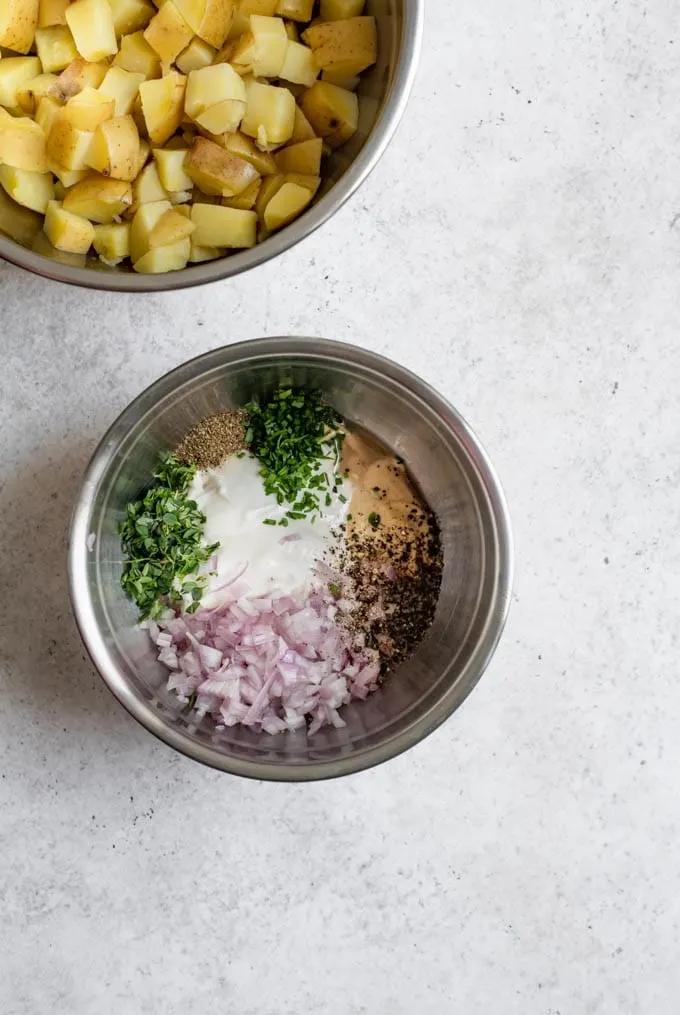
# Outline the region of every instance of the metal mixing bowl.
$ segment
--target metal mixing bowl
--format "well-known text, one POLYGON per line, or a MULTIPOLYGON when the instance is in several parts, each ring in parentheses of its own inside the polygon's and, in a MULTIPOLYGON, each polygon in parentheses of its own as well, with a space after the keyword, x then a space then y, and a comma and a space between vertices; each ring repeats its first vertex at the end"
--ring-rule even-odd
POLYGON ((270 260, 302 240, 331 217, 368 176, 385 150, 403 114, 414 79, 422 34, 424 0, 368 0, 365 11, 376 16, 378 31, 378 63, 363 75, 358 89, 360 114, 358 130, 353 138, 325 160, 322 185, 315 203, 298 219, 254 248, 213 261, 160 275, 138 275, 130 268, 110 268, 97 258, 58 252, 48 243, 42 231, 42 217, 16 206, 0 187, 0 257, 49 278, 96 289, 142 292, 177 289, 230 277, 270 260))
POLYGON ((317 339, 285 337, 249 341, 215 350, 189 362, 156 381, 123 412, 100 443, 88 468, 74 512, 69 553, 70 590, 77 623, 93 661, 114 695, 147 729, 184 754, 221 770, 261 779, 302 781, 337 776, 370 767, 408 749, 430 733, 460 705, 487 666, 504 626, 511 588, 512 554, 508 512, 501 488, 488 458, 464 420, 446 401, 416 376, 384 358, 349 345, 317 339), (373 696, 343 708, 345 729, 323 729, 310 738, 305 730, 273 736, 237 726, 220 733, 208 718, 198 727, 188 721, 174 695, 164 690, 167 672, 156 660, 148 635, 136 625, 137 611, 121 590, 121 549, 118 529, 128 503, 147 485, 159 453, 175 446, 188 429, 209 413, 238 406, 281 383, 318 388, 347 419, 360 424, 400 455, 440 521, 444 553, 444 569, 440 601, 430 633, 412 658, 400 666, 373 696))

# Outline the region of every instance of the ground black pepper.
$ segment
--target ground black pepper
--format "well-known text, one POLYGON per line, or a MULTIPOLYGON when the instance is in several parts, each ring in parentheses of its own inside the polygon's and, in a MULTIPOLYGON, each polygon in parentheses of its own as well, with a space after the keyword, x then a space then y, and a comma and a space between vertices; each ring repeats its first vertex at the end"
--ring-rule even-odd
POLYGON ((245 425, 247 414, 245 410, 230 410, 217 413, 204 418, 191 429, 176 448, 174 452, 175 456, 182 461, 194 464, 200 469, 216 468, 230 455, 245 449, 245 425))

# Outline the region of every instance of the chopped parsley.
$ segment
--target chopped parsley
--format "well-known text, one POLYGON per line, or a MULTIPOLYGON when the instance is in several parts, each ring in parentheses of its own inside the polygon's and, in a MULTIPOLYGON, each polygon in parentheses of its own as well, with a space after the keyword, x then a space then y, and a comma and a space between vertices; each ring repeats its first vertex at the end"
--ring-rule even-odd
POLYGON ((121 579, 122 588, 138 605, 142 618, 157 618, 170 603, 179 601, 186 595, 192 598, 186 612, 195 612, 199 607, 206 576, 196 576, 200 566, 212 556, 220 543, 207 546, 203 543, 203 529, 206 519, 194 501, 188 498, 187 491, 196 470, 195 465, 185 465, 170 455, 163 457, 154 477, 156 482, 141 499, 127 504, 126 518, 119 528, 126 558, 121 579))
POLYGON ((381 519, 380 520, 380 515, 372 511, 368 516, 368 521, 370 525, 371 525, 373 529, 377 529, 379 527, 381 519))

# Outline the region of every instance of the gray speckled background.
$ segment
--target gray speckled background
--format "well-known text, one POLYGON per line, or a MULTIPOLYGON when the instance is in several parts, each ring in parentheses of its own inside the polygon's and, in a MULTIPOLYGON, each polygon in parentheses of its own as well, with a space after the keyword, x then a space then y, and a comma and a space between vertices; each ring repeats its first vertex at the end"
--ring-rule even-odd
POLYGON ((69 290, 0 264, 0 507, 4 596, 0 622, 0 1007, 2 1015, 209 1015, 230 1012, 240 1015, 664 1015, 678 1010, 680 692, 678 688, 680 465, 680 24, 675 0, 457 0, 429 0, 425 56, 409 112, 392 148, 361 192, 325 229, 280 260, 237 280, 173 296, 131 298, 69 290), (207 771, 158 744, 115 704, 86 660, 70 617, 64 570, 65 534, 77 481, 99 436, 131 397, 170 366, 225 341, 276 333, 324 334, 386 352, 433 382, 463 411, 486 444, 504 480, 514 518, 518 567, 514 604, 506 635, 486 676, 459 712, 423 745, 377 770, 335 783, 299 787, 248 783, 207 771))

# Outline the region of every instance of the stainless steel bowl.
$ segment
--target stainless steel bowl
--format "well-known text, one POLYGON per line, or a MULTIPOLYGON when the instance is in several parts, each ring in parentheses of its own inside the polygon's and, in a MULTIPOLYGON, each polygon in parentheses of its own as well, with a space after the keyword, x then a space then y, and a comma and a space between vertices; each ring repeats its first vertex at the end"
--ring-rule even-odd
POLYGON ((331 217, 365 180, 384 152, 403 114, 414 79, 422 34, 424 0, 368 0, 366 10, 376 16, 378 28, 379 63, 363 76, 358 90, 360 110, 358 131, 353 138, 326 161, 323 184, 314 205, 298 219, 255 248, 182 270, 161 275, 138 275, 130 268, 110 268, 94 257, 89 258, 58 252, 48 243, 42 231, 42 217, 16 206, 0 187, 0 257, 48 278, 96 289, 140 292, 178 289, 231 277, 274 258, 306 237, 331 217))
POLYGON ((126 409, 103 438, 89 466, 74 510, 69 555, 70 588, 77 624, 94 663, 116 697, 149 731, 190 757, 224 771, 260 779, 303 781, 338 776, 373 766, 409 748, 429 734, 460 705, 482 675, 500 637, 508 609, 512 570, 511 534, 506 504, 492 465, 466 423, 451 406, 419 378, 386 359, 353 346, 317 339, 284 337, 243 342, 200 356, 159 379, 126 409), (174 696, 163 689, 167 673, 156 661, 147 634, 136 626, 136 610, 120 589, 121 552, 118 528, 127 502, 146 486, 159 452, 173 447, 192 425, 209 413, 243 404, 254 394, 269 391, 280 382, 318 388, 348 420, 357 422, 402 456, 441 524, 445 562, 440 600, 431 631, 414 656, 399 667, 370 699, 344 707, 345 729, 323 729, 309 739, 304 731, 273 736, 238 727, 219 733, 210 719, 197 726, 186 721, 174 696))

